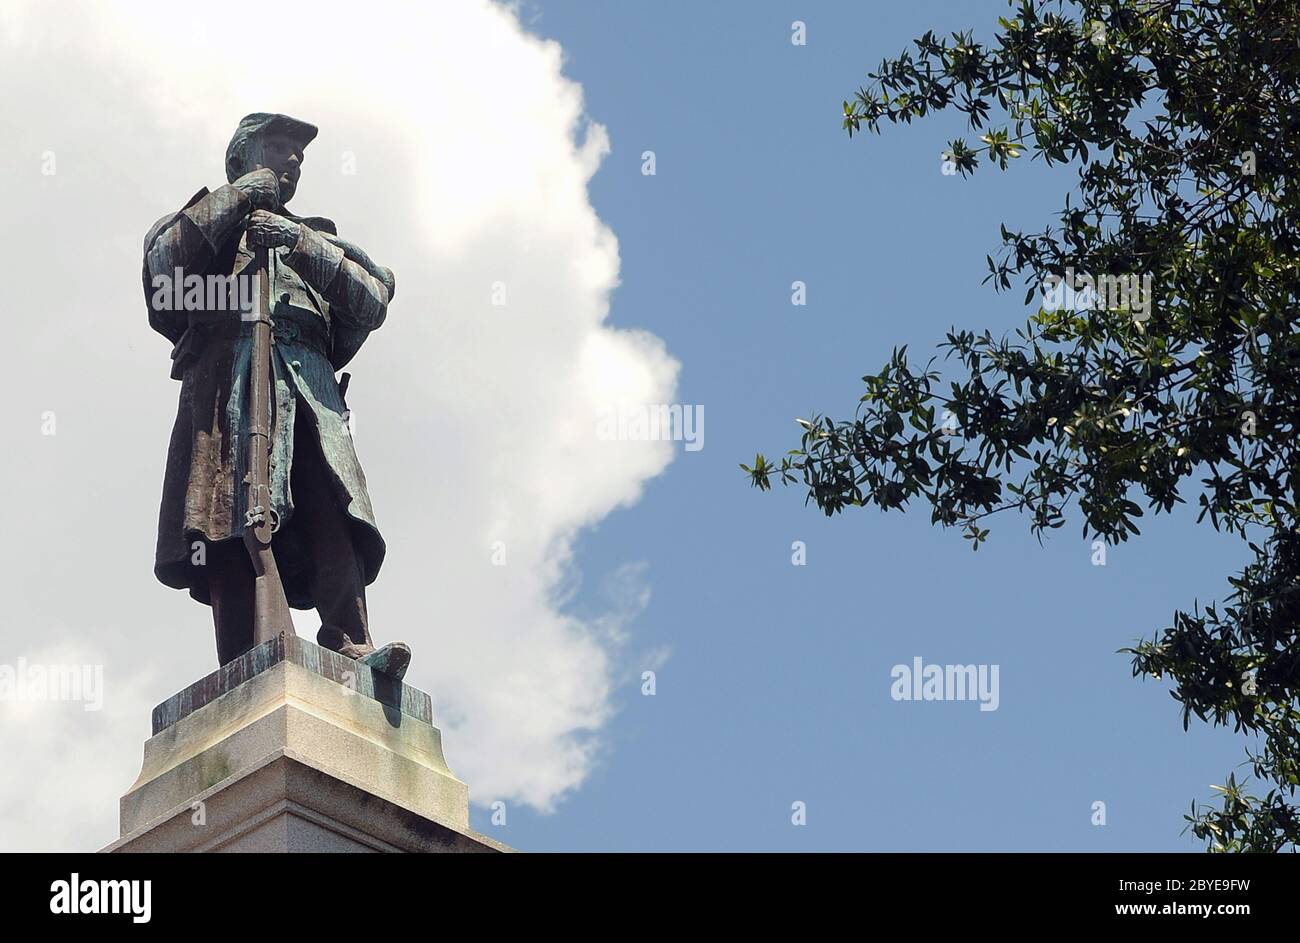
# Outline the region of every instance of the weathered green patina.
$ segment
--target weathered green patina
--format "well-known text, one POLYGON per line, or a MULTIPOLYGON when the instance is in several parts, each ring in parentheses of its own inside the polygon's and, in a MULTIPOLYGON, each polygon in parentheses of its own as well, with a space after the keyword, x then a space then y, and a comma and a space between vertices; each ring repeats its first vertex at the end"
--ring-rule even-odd
MULTIPOLYGON (((172 376, 181 381, 179 405, 168 453, 157 540, 155 574, 166 585, 187 589, 198 601, 210 602, 207 570, 196 562, 196 543, 240 539, 245 524, 248 421, 246 412, 252 325, 223 300, 215 306, 204 292, 185 293, 186 303, 177 311, 172 281, 179 277, 248 279, 253 275, 254 249, 247 237, 255 207, 232 161, 231 182, 214 191, 200 190, 179 212, 157 221, 145 239, 143 280, 150 325, 174 344, 172 376)), ((357 248, 337 237, 336 226, 326 218, 293 216, 280 208, 275 222, 297 237, 291 245, 272 246, 268 251, 273 321, 274 420, 272 426, 272 503, 281 525, 273 544, 288 602, 296 608, 311 608, 311 564, 303 536, 295 526, 291 476, 294 463, 295 427, 304 422, 329 470, 339 504, 345 509, 366 585, 376 579, 385 550, 349 430, 343 392, 335 375, 383 322, 394 287, 391 272, 375 265, 357 248)))

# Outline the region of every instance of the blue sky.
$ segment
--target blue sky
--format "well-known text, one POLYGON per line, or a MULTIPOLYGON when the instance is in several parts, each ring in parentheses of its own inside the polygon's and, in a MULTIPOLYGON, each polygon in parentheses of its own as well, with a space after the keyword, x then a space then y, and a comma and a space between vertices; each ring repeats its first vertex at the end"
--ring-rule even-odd
POLYGON ((1141 539, 1108 549, 1106 567, 1093 566, 1077 518, 1039 547, 1022 518, 999 516, 978 555, 953 531, 934 529, 922 505, 905 515, 860 511, 828 521, 791 488, 764 495, 749 488, 737 463, 797 445, 796 417, 819 411, 846 416, 894 345, 907 343, 919 359, 952 325, 1006 332, 1023 323, 1022 291, 1000 296, 981 283, 1002 222, 1027 228, 1045 225, 1073 180, 1073 171, 1020 161, 1008 174, 984 168, 971 180, 941 175, 940 152, 961 125, 951 114, 850 141, 838 125, 840 106, 873 67, 927 30, 989 29, 1007 8, 1003 2, 635 4, 545 0, 525 7, 524 23, 564 46, 567 75, 583 84, 588 115, 608 128, 613 148, 590 186, 594 207, 620 240, 622 286, 614 293, 611 321, 657 333, 682 364, 679 401, 705 406, 705 448, 679 455, 633 508, 615 513, 580 541, 577 561, 585 577, 571 607, 595 612, 619 567, 644 560, 653 598, 633 627, 628 665, 598 771, 549 816, 512 808, 504 828, 475 807, 474 826, 524 850, 1200 850, 1183 830, 1182 814, 1243 761, 1243 739, 1194 722, 1187 734, 1165 684, 1135 681, 1120 648, 1165 626, 1174 609, 1220 597, 1245 548, 1192 522, 1194 512, 1146 521, 1141 539), (894 702, 889 669, 918 655, 928 663, 999 664, 1000 707, 988 713, 969 702, 894 702), (635 652, 669 648, 653 697, 642 696, 635 652), (807 283, 808 305, 791 306, 790 284, 807 283), (789 42, 794 20, 806 22, 807 46, 789 42), (1094 801, 1106 802, 1106 826, 1090 824, 1094 801), (656 152, 656 176, 640 173, 645 149, 656 152), (806 542, 807 565, 790 563, 795 540, 806 542), (807 825, 790 823, 795 801, 806 803, 807 825))

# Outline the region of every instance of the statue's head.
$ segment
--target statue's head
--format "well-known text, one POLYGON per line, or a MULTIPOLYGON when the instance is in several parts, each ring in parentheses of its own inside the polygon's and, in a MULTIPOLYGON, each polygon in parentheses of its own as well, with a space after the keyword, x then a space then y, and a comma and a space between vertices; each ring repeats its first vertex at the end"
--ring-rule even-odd
POLYGON ((273 170, 279 180, 280 202, 285 205, 295 193, 305 148, 317 136, 318 130, 315 126, 282 114, 255 113, 246 116, 240 122, 228 146, 226 153, 226 170, 228 182, 232 182, 248 172, 264 167, 273 170))

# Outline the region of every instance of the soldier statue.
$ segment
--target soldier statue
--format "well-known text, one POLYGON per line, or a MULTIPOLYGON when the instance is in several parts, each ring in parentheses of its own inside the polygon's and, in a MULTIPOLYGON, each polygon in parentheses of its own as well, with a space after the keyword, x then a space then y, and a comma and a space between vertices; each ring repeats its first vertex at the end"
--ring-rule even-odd
POLYGON ((305 150, 318 128, 286 115, 255 113, 240 121, 225 155, 226 186, 200 190, 179 211, 153 224, 144 242, 143 280, 150 326, 173 343, 171 376, 182 384, 168 452, 156 545, 155 576, 167 586, 181 588, 212 608, 219 664, 225 665, 274 633, 293 631, 287 608, 316 609, 322 622, 317 643, 400 679, 411 655, 400 641, 375 649, 368 624, 365 588, 377 577, 385 552, 353 443, 345 396, 349 375, 335 376, 384 321, 395 287, 393 274, 339 235, 329 218, 295 216, 286 209, 298 186, 305 150), (265 533, 261 565, 249 534, 265 533), (259 280, 266 297, 250 304, 259 280), (275 596, 263 607, 264 582, 275 596), (256 340, 259 328, 268 330, 262 348, 256 340), (258 376, 267 378, 259 401, 258 376), (254 415, 260 401, 267 416, 254 415))

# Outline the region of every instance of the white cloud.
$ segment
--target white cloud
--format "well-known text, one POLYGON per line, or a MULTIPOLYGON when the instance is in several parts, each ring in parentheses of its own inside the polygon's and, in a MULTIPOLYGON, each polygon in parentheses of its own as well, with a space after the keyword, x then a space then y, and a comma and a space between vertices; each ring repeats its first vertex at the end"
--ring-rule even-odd
MULTIPOLYGON (((0 467, 8 516, 0 569, 13 584, 0 632, 0 662, 48 644, 92 645, 103 651, 110 679, 147 664, 142 703, 157 702, 210 670, 215 659, 208 610, 153 582, 150 569, 162 465, 178 388, 168 377, 167 344, 148 330, 137 273, 145 228, 201 187, 221 184, 224 146, 238 118, 249 111, 284 111, 319 125, 293 209, 332 217, 346 235, 396 272, 398 289, 388 322, 350 367, 359 452, 390 555, 369 597, 377 639, 406 638, 416 651, 409 681, 432 692, 452 767, 481 802, 499 798, 549 809, 591 771, 618 680, 620 643, 636 603, 581 620, 564 609, 579 531, 638 499, 644 484, 672 460, 671 442, 598 442, 594 419, 610 402, 672 402, 678 366, 655 336, 605 323, 619 268, 617 241, 588 202, 587 183, 611 150, 607 131, 584 116, 581 86, 563 77, 561 48, 525 33, 512 11, 483 1, 452 4, 369 3, 343 17, 317 4, 7 4, 0 16, 0 120, 7 129, 0 237, 6 284, 6 460, 0 467), (57 435, 39 434, 45 411, 56 414, 57 435), (492 543, 505 542, 506 566, 492 566, 492 543), (506 306, 491 304, 496 282, 505 284, 506 306), (48 151, 56 174, 40 173, 48 151)), ((86 808, 110 807, 137 771, 147 711, 126 740, 96 753, 35 748, 40 736, 106 744, 103 727, 69 720, 35 725, 25 733, 28 803, 0 790, 0 838, 19 848, 63 844, 43 823, 40 785, 110 765, 121 782, 96 780, 86 808)), ((0 751, 8 758, 13 727, 0 712, 0 751)))
POLYGON ((7 682, 39 672, 67 671, 97 673, 103 682, 91 681, 76 700, 57 700, 19 688, 20 699, 0 701, 0 747, 3 751, 5 775, 0 777, 0 852, 40 849, 96 850, 118 838, 117 817, 118 799, 140 772, 144 740, 150 730, 149 668, 121 658, 109 658, 103 647, 89 642, 64 642, 34 648, 3 664, 7 682), (84 696, 94 690, 103 698, 84 696))

